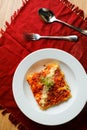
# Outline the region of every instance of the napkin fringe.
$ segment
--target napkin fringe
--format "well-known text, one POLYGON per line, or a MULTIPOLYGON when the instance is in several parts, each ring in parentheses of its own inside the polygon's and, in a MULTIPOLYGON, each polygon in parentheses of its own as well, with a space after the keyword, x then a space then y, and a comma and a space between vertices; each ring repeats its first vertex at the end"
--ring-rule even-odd
POLYGON ((87 20, 87 16, 85 19, 84 16, 84 11, 77 6, 71 3, 70 1, 66 0, 59 0, 64 4, 74 12, 81 17, 82 17, 82 18, 86 23, 87 20))
POLYGON ((14 12, 10 19, 10 23, 7 21, 6 21, 4 26, 5 28, 5 30, 1 28, 0 31, 0 36, 3 36, 6 31, 6 30, 11 24, 18 15, 19 13, 27 3, 29 0, 22 0, 22 6, 18 9, 15 11, 14 12))
POLYGON ((16 127, 20 130, 27 130, 27 128, 21 123, 16 119, 14 115, 10 113, 9 118, 9 119, 12 123, 13 124, 16 126, 18 126, 16 127))
POLYGON ((3 116, 6 116, 4 115, 9 114, 8 117, 9 120, 15 127, 16 125, 19 130, 27 130, 27 129, 21 122, 20 124, 20 120, 19 122, 14 115, 12 113, 8 112, 8 110, 3 107, 5 106, 0 105, 0 109, 3 116))
MULTIPOLYGON (((11 24, 13 20, 17 17, 19 13, 22 9, 27 3, 29 0, 22 0, 22 7, 21 5, 20 9, 18 9, 15 11, 14 12, 12 16, 11 17, 11 24)), ((10 25, 6 20, 6 23, 7 27, 10 25)))

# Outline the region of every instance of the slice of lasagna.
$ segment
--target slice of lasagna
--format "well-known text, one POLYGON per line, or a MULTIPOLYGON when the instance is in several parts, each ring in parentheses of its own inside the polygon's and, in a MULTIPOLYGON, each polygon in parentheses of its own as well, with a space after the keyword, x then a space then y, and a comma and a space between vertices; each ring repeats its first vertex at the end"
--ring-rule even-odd
POLYGON ((36 72, 32 74, 28 74, 27 76, 27 80, 35 98, 37 102, 41 109, 45 110, 49 108, 50 107, 54 106, 63 102, 67 100, 71 97, 71 92, 69 86, 66 81, 65 78, 64 74, 61 70, 59 64, 52 63, 50 64, 49 64, 45 66, 44 67, 40 72, 36 72))

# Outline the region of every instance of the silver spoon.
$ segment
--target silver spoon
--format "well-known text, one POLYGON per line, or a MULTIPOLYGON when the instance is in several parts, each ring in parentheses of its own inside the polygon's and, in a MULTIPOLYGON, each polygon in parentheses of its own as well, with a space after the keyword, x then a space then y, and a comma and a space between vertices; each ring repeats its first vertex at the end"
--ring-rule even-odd
POLYGON ((41 10, 40 8, 38 12, 41 17, 44 21, 48 23, 57 22, 62 23, 67 26, 74 29, 83 34, 87 36, 87 30, 84 30, 82 29, 69 24, 61 20, 56 18, 52 11, 46 8, 41 8, 41 10))

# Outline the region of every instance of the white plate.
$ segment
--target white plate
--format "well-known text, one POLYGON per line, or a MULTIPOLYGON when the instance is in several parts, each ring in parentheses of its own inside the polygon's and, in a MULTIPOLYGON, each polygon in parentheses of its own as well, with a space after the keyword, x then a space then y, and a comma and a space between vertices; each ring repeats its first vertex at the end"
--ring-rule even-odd
POLYGON ((13 85, 12 83, 13 89, 13 94, 16 102, 20 110, 30 119, 38 123, 46 125, 57 125, 65 123, 71 120, 79 114, 83 108, 86 102, 87 96, 86 94, 87 90, 87 76, 85 71, 79 61, 77 60, 71 55, 61 50, 49 48, 45 49, 42 49, 34 52, 25 57, 22 61, 18 66, 15 72, 13 79, 13 85), (59 62, 60 64, 61 69, 64 71, 66 79, 70 87, 72 95, 72 98, 68 100, 68 101, 54 107, 52 107, 49 109, 45 111, 41 110, 40 109, 37 104, 34 98, 30 88, 26 80, 26 74, 33 71, 37 71, 42 68, 43 65, 48 63, 49 62, 59 62))

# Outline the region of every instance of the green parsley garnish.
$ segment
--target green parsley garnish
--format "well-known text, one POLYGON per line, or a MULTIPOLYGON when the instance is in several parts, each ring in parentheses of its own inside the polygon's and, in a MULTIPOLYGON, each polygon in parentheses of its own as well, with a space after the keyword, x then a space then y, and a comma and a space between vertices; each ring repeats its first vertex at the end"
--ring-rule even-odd
POLYGON ((53 81, 52 77, 41 77, 40 79, 42 84, 43 83, 46 87, 48 91, 54 84, 54 79, 53 81))

